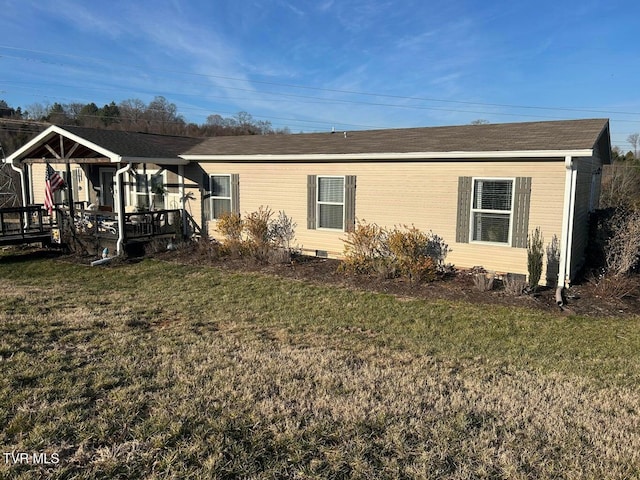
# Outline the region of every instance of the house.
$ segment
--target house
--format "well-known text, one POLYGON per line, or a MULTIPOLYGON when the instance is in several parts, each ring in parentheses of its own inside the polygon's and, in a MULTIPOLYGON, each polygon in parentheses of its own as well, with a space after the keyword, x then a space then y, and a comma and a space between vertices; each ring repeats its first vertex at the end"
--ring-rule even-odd
POLYGON ((611 162, 608 119, 577 120, 396 129, 289 135, 222 137, 196 139, 52 126, 8 158, 16 168, 24 168, 29 188, 25 195, 29 203, 41 203, 45 160, 71 171, 75 199, 87 202, 96 194, 102 204, 112 204, 119 213, 132 206, 149 209, 176 206, 215 236, 216 219, 227 210, 245 214, 266 205, 275 211, 283 210, 297 223, 296 240, 306 253, 322 256, 340 257, 346 232, 353 228, 357 219, 384 226, 409 224, 423 230, 431 230, 446 240, 452 250, 447 260, 460 267, 482 266, 491 271, 527 274, 527 236, 539 226, 547 244, 555 236, 559 243, 559 283, 566 286, 583 266, 589 213, 598 206, 602 165, 611 162), (166 187, 166 194, 157 197, 153 185, 166 187), (120 187, 112 191, 113 178, 120 187))

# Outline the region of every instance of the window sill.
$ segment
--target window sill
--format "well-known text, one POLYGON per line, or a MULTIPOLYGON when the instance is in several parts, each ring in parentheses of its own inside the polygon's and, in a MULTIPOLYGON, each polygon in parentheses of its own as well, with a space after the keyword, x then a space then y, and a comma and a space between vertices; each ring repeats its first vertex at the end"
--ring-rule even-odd
POLYGON ((511 243, 496 242, 471 240, 469 243, 471 244, 478 245, 496 246, 503 247, 507 247, 511 248, 511 243))

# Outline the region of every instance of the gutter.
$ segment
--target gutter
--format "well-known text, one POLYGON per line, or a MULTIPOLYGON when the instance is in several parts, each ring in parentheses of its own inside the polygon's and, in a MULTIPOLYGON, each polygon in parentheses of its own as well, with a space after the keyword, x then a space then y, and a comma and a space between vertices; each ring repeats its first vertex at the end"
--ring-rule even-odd
POLYGON ((116 171, 116 183, 118 195, 118 226, 117 255, 121 255, 123 252, 123 248, 125 232, 125 224, 123 199, 124 195, 121 194, 122 190, 122 174, 128 172, 132 168, 132 164, 130 161, 126 166, 121 168, 116 171))
POLYGON ((288 154, 180 154, 180 158, 190 161, 223 161, 246 162, 259 161, 263 162, 276 161, 289 161, 293 162, 306 161, 312 162, 317 161, 341 161, 350 160, 373 161, 444 160, 471 160, 524 158, 533 160, 556 159, 569 156, 576 157, 593 156, 593 149, 574 149, 572 150, 526 150, 504 151, 461 151, 427 152, 422 151, 414 152, 375 152, 353 153, 288 154))
POLYGON ((569 287, 571 280, 571 270, 573 231, 575 208, 575 196, 577 177, 577 169, 572 156, 567 155, 565 158, 565 167, 566 171, 565 180, 565 193, 563 210, 562 231, 562 241, 560 251, 560 257, 556 295, 556 301, 560 307, 564 303, 562 295, 563 289, 569 287))

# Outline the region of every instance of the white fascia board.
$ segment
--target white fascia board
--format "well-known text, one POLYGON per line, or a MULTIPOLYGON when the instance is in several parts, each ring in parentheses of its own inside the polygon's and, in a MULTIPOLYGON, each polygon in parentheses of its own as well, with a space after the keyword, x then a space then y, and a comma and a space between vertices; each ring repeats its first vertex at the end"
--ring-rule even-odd
POLYGON ((189 160, 182 158, 175 157, 171 158, 164 158, 142 157, 123 157, 117 157, 117 159, 111 161, 119 163, 121 162, 140 163, 149 163, 153 164, 166 166, 167 165, 187 165, 189 162, 189 160))
POLYGON ((58 126, 52 125, 43 132, 19 149, 11 155, 7 160, 13 162, 14 159, 19 157, 38 143, 52 134, 60 134, 109 158, 114 162, 119 161, 120 156, 117 154, 72 133, 58 126))
POLYGON ((55 133, 53 130, 53 125, 42 132, 33 139, 8 156, 6 159, 7 162, 13 164, 14 160, 20 156, 31 148, 36 144, 53 133, 55 133))
POLYGON ((302 154, 270 155, 266 154, 252 155, 194 155, 184 154, 179 157, 189 161, 296 161, 357 160, 378 161, 429 160, 452 159, 497 159, 520 158, 556 158, 564 160, 565 156, 580 156, 589 157, 593 155, 593 149, 581 149, 579 150, 551 150, 501 151, 486 151, 472 152, 466 151, 432 152, 384 153, 332 154, 302 154))

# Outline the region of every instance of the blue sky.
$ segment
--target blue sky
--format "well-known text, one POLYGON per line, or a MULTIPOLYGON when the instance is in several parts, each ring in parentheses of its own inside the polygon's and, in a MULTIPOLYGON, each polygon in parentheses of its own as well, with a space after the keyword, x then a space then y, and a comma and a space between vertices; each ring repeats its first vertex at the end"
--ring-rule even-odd
POLYGON ((640 130, 640 1, 509 0, 467 1, 452 0, 416 1, 394 0, 191 0, 160 1, 0 0, 0 97, 13 107, 52 103, 93 102, 99 105, 135 98, 148 102, 159 94, 174 102, 186 120, 202 123, 210 113, 229 117, 243 110, 278 127, 288 126, 292 132, 464 124, 480 118, 493 123, 552 119, 610 117, 613 144, 629 150, 626 136, 640 130))

